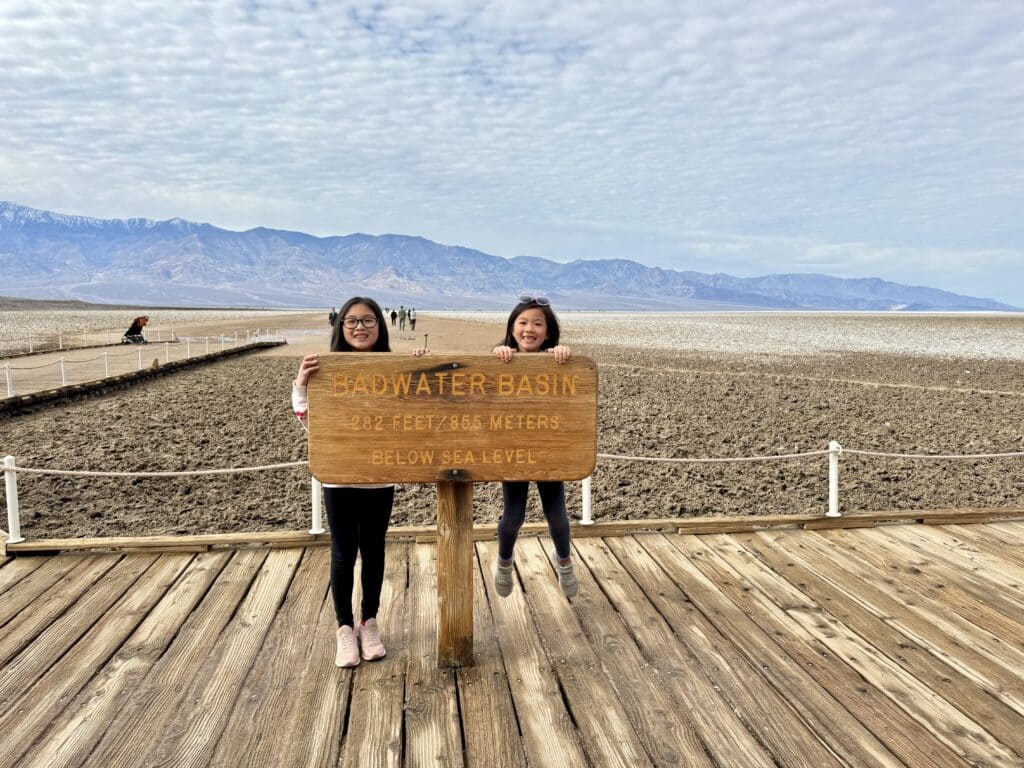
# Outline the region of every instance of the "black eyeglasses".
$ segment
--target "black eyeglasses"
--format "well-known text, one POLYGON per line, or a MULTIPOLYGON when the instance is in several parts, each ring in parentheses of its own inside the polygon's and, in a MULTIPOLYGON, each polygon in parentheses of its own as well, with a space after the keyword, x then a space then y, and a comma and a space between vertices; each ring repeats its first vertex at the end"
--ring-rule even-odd
POLYGON ((519 302, 524 304, 535 303, 540 306, 550 306, 550 300, 546 297, 541 296, 537 297, 526 295, 519 296, 519 302))
POLYGON ((373 329, 377 324, 377 319, 373 316, 360 317, 360 318, 350 316, 343 319, 343 326, 349 329, 354 329, 361 324, 366 329, 373 329))

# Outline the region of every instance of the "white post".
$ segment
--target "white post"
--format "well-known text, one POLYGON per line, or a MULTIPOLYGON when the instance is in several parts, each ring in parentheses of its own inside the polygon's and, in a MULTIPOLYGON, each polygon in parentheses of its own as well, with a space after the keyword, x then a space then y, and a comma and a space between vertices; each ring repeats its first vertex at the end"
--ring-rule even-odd
POLYGON ((158 341, 158 342, 162 340, 161 335, 161 329, 158 328, 157 331, 157 337, 156 341, 158 341))
POLYGON ((138 370, 142 370, 143 366, 142 359, 142 348, 140 347, 138 351, 138 370))
POLYGON ((17 484, 15 468, 15 457, 9 455, 4 458, 6 494, 6 499, 8 514, 8 544, 25 541, 20 532, 20 517, 17 490, 17 484))
POLYGON ((58 333, 59 345, 59 349, 63 351, 62 330, 59 330, 58 333))
POLYGON ((189 338, 186 342, 186 359, 190 359, 191 355, 190 354, 190 346, 191 342, 189 338))
POLYGON ((10 397, 14 395, 11 372, 10 364, 5 364, 5 374, 7 390, 7 396, 10 397))
POLYGON ((315 477, 311 477, 312 513, 312 526, 310 532, 312 535, 323 534, 324 530, 322 522, 322 484, 315 477))
POLYGON ((108 352, 105 351, 103 354, 104 366, 104 376, 109 378, 109 369, 108 352))
POLYGON ((591 486, 592 476, 588 476, 582 480, 582 518, 580 522, 581 525, 593 525, 594 521, 592 517, 591 496, 591 486))
POLYGON ((165 362, 169 363, 170 359, 169 342, 165 342, 165 362))
POLYGON ((33 346, 33 338, 34 337, 30 336, 28 337, 29 343, 29 352, 30 354, 34 351, 33 346))
POLYGON ((843 447, 836 441, 832 440, 829 444, 829 492, 828 511, 825 517, 838 517, 842 515, 839 509, 839 457, 843 447))
POLYGON ((110 337, 110 333, 108 330, 106 333, 106 343, 108 346, 111 342, 110 337))
POLYGON ((61 382, 62 386, 67 386, 66 375, 65 363, 65 359, 63 356, 59 358, 59 364, 61 376, 61 382))
POLYGON ((205 353, 208 354, 209 352, 209 338, 207 335, 205 338, 205 353))
POLYGON ((225 347, 225 338, 223 334, 220 334, 220 343, 221 351, 223 351, 225 347))

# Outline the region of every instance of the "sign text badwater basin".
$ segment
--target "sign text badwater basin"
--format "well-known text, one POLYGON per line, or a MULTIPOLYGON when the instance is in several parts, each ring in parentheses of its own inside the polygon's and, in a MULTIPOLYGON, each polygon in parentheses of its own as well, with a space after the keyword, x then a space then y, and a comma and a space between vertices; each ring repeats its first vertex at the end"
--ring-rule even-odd
POLYGON ((592 474, 596 459, 597 367, 589 358, 575 357, 560 365, 548 354, 521 354, 506 364, 489 355, 431 356, 415 358, 395 353, 334 353, 320 355, 320 370, 309 381, 309 452, 311 473, 323 483, 354 483, 524 480, 577 480, 592 474))

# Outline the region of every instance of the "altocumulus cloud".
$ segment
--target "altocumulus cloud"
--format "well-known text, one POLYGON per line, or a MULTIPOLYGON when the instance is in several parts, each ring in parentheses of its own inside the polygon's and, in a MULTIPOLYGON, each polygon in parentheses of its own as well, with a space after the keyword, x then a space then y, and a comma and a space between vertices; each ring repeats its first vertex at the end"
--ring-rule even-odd
POLYGON ((409 2, 48 2, 9 0, 0 7, 0 196, 26 205, 103 217, 190 218, 232 228, 266 225, 326 235, 360 231, 418 234, 507 256, 525 253, 556 259, 624 257, 651 264, 749 275, 780 271, 821 271, 844 276, 872 275, 989 296, 1024 305, 1024 142, 1024 5, 999 2, 714 2, 687 5, 670 0, 542 4, 525 0, 409 2))

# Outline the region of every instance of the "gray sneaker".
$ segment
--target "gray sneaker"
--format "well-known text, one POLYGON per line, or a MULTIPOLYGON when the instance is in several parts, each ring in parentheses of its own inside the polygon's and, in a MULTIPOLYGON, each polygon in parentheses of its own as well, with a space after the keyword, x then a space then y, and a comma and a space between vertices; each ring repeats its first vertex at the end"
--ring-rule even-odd
POLYGON ((510 595, 513 585, 513 565, 504 566, 499 563, 496 567, 494 575, 494 586, 496 591, 499 596, 506 597, 510 595))
POLYGON ((578 580, 575 574, 572 562, 565 565, 559 564, 556 552, 552 552, 550 558, 558 576, 559 583, 564 595, 568 598, 576 596, 579 590, 578 580))

